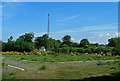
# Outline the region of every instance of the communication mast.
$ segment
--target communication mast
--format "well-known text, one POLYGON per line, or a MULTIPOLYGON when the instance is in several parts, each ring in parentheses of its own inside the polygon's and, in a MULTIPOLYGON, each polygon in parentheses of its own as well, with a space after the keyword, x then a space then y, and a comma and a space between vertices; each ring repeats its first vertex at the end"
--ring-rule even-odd
POLYGON ((47 51, 49 51, 49 38, 50 26, 50 12, 48 12, 48 23, 47 34, 48 38, 47 43, 47 51))

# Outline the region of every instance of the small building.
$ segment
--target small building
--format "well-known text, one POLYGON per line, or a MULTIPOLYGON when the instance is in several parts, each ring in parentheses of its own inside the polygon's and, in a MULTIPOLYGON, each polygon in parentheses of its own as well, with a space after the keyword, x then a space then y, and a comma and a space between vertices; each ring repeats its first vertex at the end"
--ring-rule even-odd
POLYGON ((38 50, 41 51, 46 51, 45 47, 42 47, 38 50))

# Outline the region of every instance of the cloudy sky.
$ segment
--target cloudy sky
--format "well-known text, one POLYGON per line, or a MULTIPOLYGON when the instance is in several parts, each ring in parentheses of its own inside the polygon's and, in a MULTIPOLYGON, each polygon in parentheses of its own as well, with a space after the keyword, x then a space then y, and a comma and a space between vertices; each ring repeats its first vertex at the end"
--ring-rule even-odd
POLYGON ((18 38, 21 35, 27 32, 33 32, 35 33, 35 37, 40 36, 46 33, 47 29, 48 21, 47 23, 48 12, 50 12, 50 36, 53 38, 58 39, 62 39, 63 36, 67 34, 71 35, 72 37, 72 41, 77 42, 79 42, 81 39, 86 38, 92 43, 97 43, 97 42, 101 44, 106 44, 108 43, 108 39, 113 37, 117 37, 118 27, 118 3, 116 2, 77 2, 79 3, 73 2, 75 3, 71 2, 53 2, 49 3, 37 2, 14 2, 16 3, 8 2, 3 2, 1 7, 2 9, 2 39, 3 41, 7 41, 8 37, 12 35, 14 39, 18 38))

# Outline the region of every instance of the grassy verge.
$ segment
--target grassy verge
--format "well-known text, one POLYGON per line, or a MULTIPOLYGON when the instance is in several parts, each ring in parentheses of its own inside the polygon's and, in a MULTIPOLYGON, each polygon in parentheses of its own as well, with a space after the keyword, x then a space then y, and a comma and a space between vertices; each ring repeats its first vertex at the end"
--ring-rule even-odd
POLYGON ((32 61, 47 62, 62 62, 77 61, 86 61, 101 60, 118 60, 120 57, 120 56, 106 56, 91 54, 81 54, 77 55, 73 54, 75 55, 66 54, 62 54, 54 55, 51 54, 47 55, 3 55, 3 57, 4 57, 17 60, 27 60, 32 61))
MULTIPOLYGON (((88 62, 80 63, 67 63, 63 64, 55 63, 43 63, 39 66, 40 65, 35 65, 38 66, 37 70, 35 71, 31 70, 27 71, 28 70, 24 71, 18 71, 18 70, 11 73, 12 72, 6 72, 4 73, 3 71, 3 79, 16 79, 14 78, 19 79, 81 79, 91 77, 93 77, 107 75, 112 75, 110 74, 120 72, 118 69, 118 64, 120 63, 116 61, 114 62, 109 62, 101 63, 103 62, 99 63, 100 62, 94 63, 91 62, 87 63, 88 62)), ((33 68, 34 68, 34 66, 30 67, 33 68)))

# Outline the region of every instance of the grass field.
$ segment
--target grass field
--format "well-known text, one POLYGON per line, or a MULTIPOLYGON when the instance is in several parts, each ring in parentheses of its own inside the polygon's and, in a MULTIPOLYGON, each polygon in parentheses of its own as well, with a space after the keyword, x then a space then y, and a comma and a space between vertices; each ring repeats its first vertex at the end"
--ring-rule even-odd
POLYGON ((120 56, 104 56, 97 54, 99 55, 91 54, 84 54, 74 55, 76 54, 72 55, 68 54, 62 54, 54 55, 48 54, 50 55, 3 55, 3 57, 4 57, 17 60, 27 60, 32 61, 47 62, 62 62, 77 61, 86 61, 101 60, 115 60, 120 59, 120 56))
POLYGON ((119 73, 119 57, 113 56, 109 56, 91 55, 86 54, 85 56, 84 54, 78 55, 72 55, 63 54, 59 55, 39 55, 3 55, 4 59, 3 60, 2 67, 3 65, 3 79, 82 79, 91 77, 104 76, 106 75, 109 76, 114 73, 119 73), (14 68, 8 67, 8 65, 11 65, 26 69, 23 71, 19 70, 14 68), (81 62, 76 62, 76 61, 80 61, 81 62), (113 61, 110 61, 111 60, 113 61))

